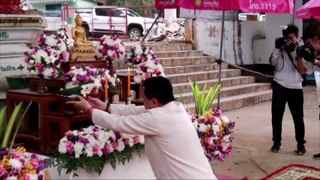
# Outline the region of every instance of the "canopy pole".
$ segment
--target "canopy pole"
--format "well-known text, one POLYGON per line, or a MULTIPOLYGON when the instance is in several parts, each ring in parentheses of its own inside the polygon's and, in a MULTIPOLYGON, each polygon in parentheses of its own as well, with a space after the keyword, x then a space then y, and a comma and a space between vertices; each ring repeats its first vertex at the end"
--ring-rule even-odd
POLYGON ((144 42, 146 38, 152 29, 155 24, 162 15, 164 11, 164 9, 161 9, 157 17, 154 21, 153 23, 149 29, 146 34, 143 38, 141 42, 141 44, 144 44, 144 42))
MULTIPOLYGON (((222 63, 222 57, 223 49, 224 37, 224 33, 225 17, 225 11, 222 11, 222 19, 221 32, 220 47, 220 52, 218 61, 217 61, 219 65, 219 72, 218 76, 219 76, 218 80, 218 84, 221 84, 221 79, 222 63)), ((218 95, 218 107, 220 107, 220 92, 218 95)))

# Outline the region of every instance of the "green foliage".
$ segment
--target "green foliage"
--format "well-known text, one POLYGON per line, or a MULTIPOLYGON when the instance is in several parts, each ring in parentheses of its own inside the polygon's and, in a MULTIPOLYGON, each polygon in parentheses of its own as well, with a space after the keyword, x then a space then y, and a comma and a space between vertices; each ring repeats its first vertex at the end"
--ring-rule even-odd
POLYGON ((6 113, 6 106, 0 110, 0 137, 2 140, 2 135, 4 131, 4 129, 6 125, 5 119, 6 113))
POLYGON ((81 168, 85 170, 89 173, 94 172, 101 174, 105 164, 108 163, 113 167, 111 168, 115 169, 118 164, 122 163, 123 164, 130 161, 135 153, 136 153, 140 156, 144 151, 144 145, 140 144, 136 144, 138 145, 135 145, 131 148, 125 148, 123 151, 119 152, 115 151, 106 156, 101 156, 103 157, 95 156, 97 155, 91 157, 81 156, 78 158, 71 157, 66 154, 62 154, 56 149, 53 151, 52 156, 49 160, 49 166, 55 166, 60 174, 63 169, 65 169, 67 174, 68 173, 78 170, 78 168, 81 168))
POLYGON ((13 146, 14 142, 15 139, 19 129, 21 126, 23 120, 26 114, 32 103, 32 101, 30 102, 29 103, 26 109, 20 118, 18 122, 17 127, 15 130, 15 132, 12 139, 11 144, 9 149, 11 150, 13 146))
MULTIPOLYGON (((9 119, 7 126, 5 121, 6 117, 6 107, 2 108, 0 111, 0 138, 1 144, 0 148, 3 148, 8 147, 9 140, 12 135, 13 126, 14 126, 17 120, 18 116, 21 112, 22 107, 23 103, 21 101, 14 109, 14 110, 9 119)), ((16 127, 15 132, 11 141, 10 148, 11 149, 13 145, 17 132, 20 127, 24 117, 30 106, 32 102, 30 102, 28 106, 25 110, 23 114, 20 118, 16 127)))
POLYGON ((189 82, 191 86, 192 91, 195 103, 195 105, 196 113, 200 116, 202 115, 212 108, 213 103, 216 97, 217 97, 221 90, 221 86, 220 84, 216 85, 213 86, 208 89, 206 83, 204 86, 202 92, 201 92, 199 87, 197 83, 195 81, 193 82, 189 80, 189 82))
MULTIPOLYGON (((12 130, 18 115, 19 114, 22 107, 22 102, 20 102, 18 106, 16 106, 13 112, 10 117, 9 121, 6 127, 5 128, 6 130, 2 138, 1 137, 2 143, 1 141, 1 146, 0 148, 3 148, 8 146, 9 139, 11 135, 12 130)), ((5 120, 0 120, 3 121, 5 120)))
POLYGON ((155 8, 151 9, 147 8, 143 8, 142 6, 148 4, 153 6, 155 2, 155 0, 107 0, 105 1, 107 6, 113 6, 126 7, 135 6, 139 6, 142 8, 132 8, 133 10, 139 14, 144 17, 151 17, 152 15, 152 14, 156 13, 156 12, 155 8), (150 13, 151 10, 151 15, 150 13))

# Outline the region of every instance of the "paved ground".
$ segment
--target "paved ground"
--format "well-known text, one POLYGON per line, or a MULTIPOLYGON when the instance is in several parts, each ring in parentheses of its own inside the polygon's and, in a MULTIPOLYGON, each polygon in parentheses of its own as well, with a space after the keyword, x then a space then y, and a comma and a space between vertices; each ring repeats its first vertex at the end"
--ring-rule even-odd
POLYGON ((272 145, 271 108, 271 101, 266 102, 251 106, 225 112, 228 118, 236 122, 235 130, 234 134, 235 138, 234 145, 233 154, 223 162, 213 161, 212 164, 213 169, 216 174, 226 176, 226 179, 240 179, 244 177, 251 179, 260 179, 280 168, 292 164, 302 164, 320 168, 320 160, 313 159, 312 155, 320 152, 320 131, 319 110, 316 98, 315 86, 307 86, 304 90, 304 105, 306 136, 306 147, 307 153, 303 156, 297 156, 294 152, 296 146, 293 123, 288 107, 286 109, 283 124, 283 133, 282 150, 278 153, 273 153, 269 150, 272 145))

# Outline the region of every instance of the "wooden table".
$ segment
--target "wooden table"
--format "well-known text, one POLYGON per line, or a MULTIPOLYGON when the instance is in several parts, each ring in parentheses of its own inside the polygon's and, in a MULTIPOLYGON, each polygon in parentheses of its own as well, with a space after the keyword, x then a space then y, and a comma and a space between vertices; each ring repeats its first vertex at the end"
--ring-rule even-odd
POLYGON ((29 90, 31 89, 21 89, 17 90, 8 90, 7 93, 6 97, 7 111, 7 118, 8 120, 13 111, 15 104, 16 101, 35 102, 39 104, 39 121, 40 127, 39 131, 39 136, 32 135, 27 133, 21 133, 16 137, 19 137, 27 139, 38 142, 40 147, 39 149, 40 153, 45 153, 46 145, 45 136, 46 128, 46 121, 44 117, 45 113, 51 112, 50 111, 50 105, 52 105, 52 103, 58 103, 59 99, 57 95, 52 93, 39 94, 39 93, 32 91, 29 90))

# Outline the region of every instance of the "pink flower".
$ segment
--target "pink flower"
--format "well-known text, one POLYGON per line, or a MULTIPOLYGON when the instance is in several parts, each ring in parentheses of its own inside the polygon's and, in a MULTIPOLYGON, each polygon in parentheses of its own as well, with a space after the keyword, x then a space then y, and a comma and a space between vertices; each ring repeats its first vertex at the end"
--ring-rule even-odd
POLYGON ((151 78, 152 76, 152 74, 150 73, 146 73, 145 75, 145 79, 151 78))
POLYGON ((23 179, 24 180, 31 180, 30 175, 28 175, 28 174, 24 176, 23 179))
POLYGON ((66 144, 67 151, 70 153, 72 153, 74 151, 73 146, 74 146, 72 142, 70 141, 69 140, 66 144))
POLYGON ((99 133, 100 132, 97 131, 93 132, 93 137, 96 139, 100 138, 99 137, 99 133))
POLYGON ((35 67, 41 74, 44 70, 44 64, 40 63, 36 63, 35 67))
POLYGON ((39 164, 38 159, 32 159, 31 161, 31 165, 36 169, 37 169, 39 164))
POLYGON ((34 55, 36 54, 38 50, 36 49, 32 49, 31 53, 29 54, 34 55))
POLYGON ((4 175, 6 172, 6 170, 2 167, 4 166, 0 165, 0 177, 4 175))
POLYGON ((97 155, 100 150, 99 146, 97 145, 96 145, 92 148, 93 154, 97 155))
POLYGON ((73 134, 74 133, 70 130, 66 132, 65 135, 68 136, 72 136, 73 134))
POLYGON ((125 145, 129 145, 130 144, 130 140, 128 139, 127 138, 124 142, 125 145))
POLYGON ((116 142, 112 143, 112 145, 113 149, 117 149, 119 146, 120 145, 116 142))
POLYGON ((62 52, 60 55, 61 60, 64 62, 68 60, 68 58, 69 54, 65 52, 62 52))
POLYGON ((109 146, 105 146, 102 150, 103 154, 106 155, 110 153, 110 151, 108 147, 109 146))
POLYGON ((134 139, 134 144, 136 144, 140 143, 140 139, 139 136, 135 136, 134 139))

